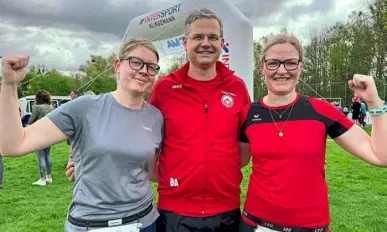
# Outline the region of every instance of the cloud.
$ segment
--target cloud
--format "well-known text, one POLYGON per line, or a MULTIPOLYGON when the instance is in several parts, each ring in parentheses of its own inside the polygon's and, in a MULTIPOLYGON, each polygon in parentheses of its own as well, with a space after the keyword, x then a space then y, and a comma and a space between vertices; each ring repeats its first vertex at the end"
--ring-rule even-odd
MULTIPOLYGON (((15 53, 27 53, 31 55, 31 64, 41 64, 63 70, 74 71, 89 58, 90 54, 99 55, 109 55, 117 52, 126 28, 132 18, 150 11, 180 2, 176 0, 114 0, 110 1, 100 0, 85 0, 81 1, 73 0, 33 0, 25 1, 20 5, 20 1, 0 0, 0 55, 15 53)), ((343 13, 355 8, 354 0, 290 0, 286 1, 280 0, 231 0, 235 5, 249 18, 255 27, 254 37, 258 38, 271 32, 277 32, 284 27, 297 33, 303 40, 307 40, 310 28, 319 28, 323 25, 330 25, 339 20, 343 21, 347 15, 343 13), (351 6, 345 12, 345 6, 351 6), (336 10, 340 8, 341 12, 336 10)))
POLYGON ((0 35, 0 41, 8 41, 5 43, 0 43, 0 50, 2 55, 15 54, 30 54, 32 64, 45 64, 49 68, 55 68, 61 70, 66 70, 73 71, 77 70, 82 61, 88 60, 90 54, 107 56, 117 49, 120 43, 115 35, 104 33, 92 33, 85 31, 72 31, 64 29, 52 28, 43 28, 30 26, 26 27, 16 27, 5 24, 0 24, 0 30, 6 32, 0 35))
POLYGON ((361 0, 347 0, 325 1, 317 1, 311 2, 311 0, 303 0, 299 1, 294 1, 293 4, 289 3, 285 5, 285 9, 275 14, 270 15, 263 23, 256 23, 254 30, 254 38, 257 39, 265 35, 278 32, 285 27, 288 31, 293 33, 306 45, 310 38, 311 31, 320 31, 323 29, 333 25, 337 22, 344 22, 347 20, 347 16, 353 11, 362 9, 361 0))

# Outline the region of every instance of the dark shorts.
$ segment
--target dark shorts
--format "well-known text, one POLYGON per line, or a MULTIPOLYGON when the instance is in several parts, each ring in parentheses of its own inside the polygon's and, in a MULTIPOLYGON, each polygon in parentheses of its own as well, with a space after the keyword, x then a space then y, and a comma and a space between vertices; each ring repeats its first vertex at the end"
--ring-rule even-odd
POLYGON ((358 120, 361 113, 361 107, 360 103, 356 102, 353 102, 352 105, 352 119, 354 120, 358 120))
POLYGON ((139 231, 142 232, 156 232, 156 222, 153 223, 149 226, 145 228, 143 228, 139 231))
MULTIPOLYGON (((242 219, 240 221, 239 232, 255 232, 253 231, 257 228, 250 225, 242 219)), ((329 228, 327 232, 332 232, 329 228)))
POLYGON ((242 219, 240 221, 239 232, 254 232, 255 227, 252 226, 247 223, 242 219))
POLYGON ((360 112, 355 112, 355 110, 352 114, 352 119, 354 120, 358 120, 360 115, 360 112))
POLYGON ((159 210, 160 215, 157 221, 157 232, 215 232, 238 232, 238 229, 241 218, 241 213, 239 208, 235 210, 231 211, 220 214, 214 216, 199 218, 188 217, 179 215, 169 211, 159 210))

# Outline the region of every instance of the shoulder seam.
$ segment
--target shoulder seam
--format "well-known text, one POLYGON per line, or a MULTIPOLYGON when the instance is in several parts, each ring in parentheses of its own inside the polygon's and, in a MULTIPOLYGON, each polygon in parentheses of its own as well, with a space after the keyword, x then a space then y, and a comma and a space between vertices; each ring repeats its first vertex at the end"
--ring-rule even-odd
MULTIPOLYGON (((242 78, 240 78, 234 75, 235 79, 238 83, 242 85, 242 87, 245 91, 247 95, 248 98, 250 98, 250 94, 245 83, 242 78)), ((251 98, 250 101, 251 102, 252 102, 251 98)))

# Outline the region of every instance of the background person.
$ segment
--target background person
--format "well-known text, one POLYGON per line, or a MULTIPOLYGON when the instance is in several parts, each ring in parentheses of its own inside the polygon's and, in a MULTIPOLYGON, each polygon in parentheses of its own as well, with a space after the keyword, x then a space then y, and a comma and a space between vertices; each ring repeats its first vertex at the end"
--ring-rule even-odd
MULTIPOLYGON (((43 90, 39 90, 35 95, 35 103, 32 108, 32 112, 31 116, 29 120, 29 125, 31 125, 39 120, 43 118, 54 109, 52 105, 51 96, 49 92, 43 90)), ((39 167, 40 179, 32 184, 34 185, 44 186, 48 183, 52 183, 52 163, 51 159, 50 154, 51 147, 49 146, 37 151, 38 161, 39 167)))

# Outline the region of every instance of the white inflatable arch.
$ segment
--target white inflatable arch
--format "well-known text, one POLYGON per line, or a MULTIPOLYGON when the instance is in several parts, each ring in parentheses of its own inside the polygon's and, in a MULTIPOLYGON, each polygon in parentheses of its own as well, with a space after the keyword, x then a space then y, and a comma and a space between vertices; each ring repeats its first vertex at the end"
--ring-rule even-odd
POLYGON ((154 44, 157 48, 161 55, 167 55, 185 52, 182 43, 182 37, 184 33, 184 22, 190 11, 196 8, 205 7, 214 11, 224 22, 224 33, 225 45, 219 60, 235 72, 235 74, 244 80, 249 92, 251 99, 253 99, 253 71, 254 67, 253 60, 253 27, 249 20, 233 5, 227 1, 221 0, 213 0, 204 2, 200 1, 189 1, 171 5, 167 5, 160 9, 138 16, 130 21, 123 40, 125 40, 130 37, 140 36, 152 40, 154 44))

